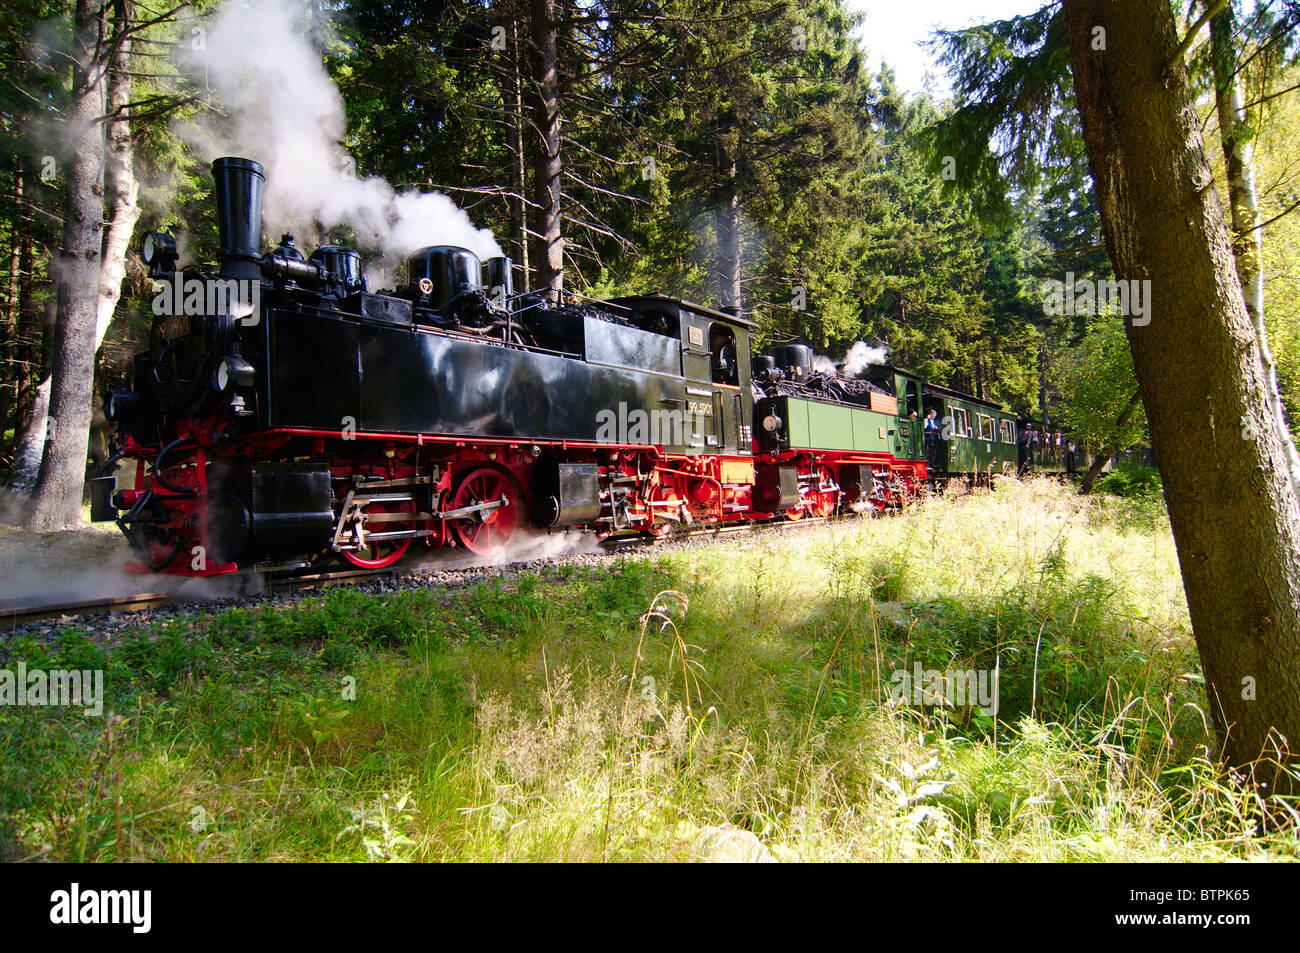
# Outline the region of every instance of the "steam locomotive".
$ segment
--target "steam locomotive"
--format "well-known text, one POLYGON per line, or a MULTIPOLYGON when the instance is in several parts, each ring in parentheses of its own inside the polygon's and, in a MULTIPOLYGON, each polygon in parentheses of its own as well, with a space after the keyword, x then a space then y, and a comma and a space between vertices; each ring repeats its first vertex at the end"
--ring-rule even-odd
POLYGON ((514 290, 509 258, 480 259, 464 247, 430 246, 409 255, 405 283, 391 290, 370 291, 355 249, 326 244, 305 257, 288 234, 269 254, 260 252, 263 167, 248 158, 226 157, 212 163, 220 245, 220 270, 178 269, 175 239, 162 231, 146 235, 141 251, 159 290, 148 350, 134 357, 128 378, 107 403, 116 434, 113 455, 91 484, 92 520, 116 522, 134 549, 139 570, 210 576, 251 568, 305 566, 334 555, 363 568, 385 568, 417 549, 453 546, 478 555, 493 554, 522 532, 587 531, 598 535, 670 533, 675 527, 883 511, 905 505, 936 475, 979 467, 1015 450, 1016 419, 992 405, 927 384, 905 370, 876 364, 864 380, 817 371, 809 347, 792 343, 750 358, 753 321, 662 294, 589 301, 514 290), (920 421, 930 407, 966 413, 967 427, 945 435, 943 460, 925 444, 920 421), (130 486, 119 487, 115 468, 134 465, 130 486), (988 451, 961 459, 963 440, 988 451))

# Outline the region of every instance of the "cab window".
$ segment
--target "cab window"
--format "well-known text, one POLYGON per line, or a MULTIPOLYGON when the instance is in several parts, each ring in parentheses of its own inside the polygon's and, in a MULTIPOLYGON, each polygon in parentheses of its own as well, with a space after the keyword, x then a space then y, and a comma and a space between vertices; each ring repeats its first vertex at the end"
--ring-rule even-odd
POLYGON ((714 384, 733 386, 739 386, 738 364, 734 331, 729 326, 714 323, 710 329, 710 357, 711 379, 714 384))

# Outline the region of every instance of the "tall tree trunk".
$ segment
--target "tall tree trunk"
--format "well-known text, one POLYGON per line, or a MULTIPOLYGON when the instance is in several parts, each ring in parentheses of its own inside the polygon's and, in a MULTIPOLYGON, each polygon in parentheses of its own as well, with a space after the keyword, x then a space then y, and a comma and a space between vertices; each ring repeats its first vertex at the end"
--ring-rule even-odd
MULTIPOLYGON (((1125 328, 1163 484, 1211 711, 1226 760, 1242 767, 1279 750, 1291 761, 1300 743, 1300 511, 1269 402, 1258 342, 1245 304, 1222 208, 1214 191, 1186 69, 1174 56, 1179 40, 1168 0, 1064 0, 1075 92, 1109 257, 1120 280, 1150 280, 1149 323, 1125 328)), ((1254 776, 1281 794, 1289 776, 1261 763, 1254 776)))
POLYGON ((14 464, 0 504, 6 519, 18 522, 26 518, 29 499, 36 484, 51 429, 48 420, 51 386, 50 366, 44 342, 51 337, 56 323, 57 303, 55 296, 47 300, 38 320, 37 312, 32 305, 31 271, 33 264, 32 249, 27 245, 24 276, 26 290, 22 297, 24 314, 32 328, 24 344, 25 359, 24 380, 35 377, 35 386, 25 386, 20 402, 18 416, 23 425, 15 434, 14 464))
POLYGON ((1282 441, 1293 486, 1300 492, 1300 455, 1291 437, 1279 391, 1276 366, 1268 342, 1265 316, 1262 221, 1259 210, 1252 139, 1244 108, 1234 36, 1236 25, 1234 7, 1230 2, 1210 23, 1212 68, 1216 91, 1217 114, 1228 189, 1233 231, 1233 250, 1248 312, 1254 327, 1266 382, 1268 399, 1282 441))
POLYGON ((516 253, 519 257, 519 268, 524 280, 520 282, 520 289, 525 291, 533 288, 533 270, 529 263, 528 206, 528 154, 524 145, 529 122, 524 111, 524 52, 519 41, 519 27, 516 20, 512 20, 510 28, 511 83, 510 94, 510 143, 515 155, 510 166, 511 189, 515 192, 510 201, 510 228, 515 240, 516 253))
POLYGON ((1040 415, 1045 422, 1048 418, 1048 372, 1047 345, 1045 341, 1039 344, 1038 357, 1038 372, 1040 415))
MULTIPOLYGON (((35 368, 41 368, 41 348, 36 331, 36 309, 34 305, 34 277, 35 253, 31 227, 31 215, 25 206, 20 227, 22 231, 20 250, 17 339, 16 344, 14 438, 14 444, 26 424, 30 402, 33 396, 29 385, 35 368)), ((31 476, 34 483, 35 470, 31 476)))
POLYGON ((530 264, 530 238, 528 232, 527 171, 526 134, 527 122, 524 104, 522 59, 523 53, 518 37, 517 21, 512 20, 511 32, 512 80, 511 98, 512 144, 515 154, 511 169, 513 190, 515 194, 510 204, 512 224, 522 276, 521 290, 532 290, 532 272, 530 264))
POLYGON ((106 132, 107 147, 104 174, 107 209, 95 337, 97 350, 102 343, 119 302, 125 273, 127 252, 140 212, 138 201, 138 186, 133 167, 133 147, 128 106, 131 100, 131 82, 130 75, 131 39, 128 31, 133 15, 133 4, 126 0, 113 0, 113 37, 118 41, 108 69, 106 101, 108 118, 106 132))
POLYGON ((1125 405, 1115 422, 1113 436, 1107 441, 1106 445, 1093 459, 1080 484, 1079 493, 1084 494, 1090 493, 1094 484, 1106 465, 1119 450, 1119 437, 1137 405, 1140 397, 1136 392, 1125 405))
POLYGON ((29 527, 39 530, 56 530, 74 526, 79 522, 90 426, 103 242, 105 138, 101 120, 105 112, 108 63, 99 57, 109 36, 107 6, 96 0, 77 0, 74 18, 73 95, 65 119, 67 156, 63 231, 58 257, 59 289, 52 364, 49 437, 32 497, 29 527))
POLYGON ((742 284, 743 253, 742 249, 740 203, 736 182, 737 168, 734 158, 724 158, 721 171, 724 175, 718 219, 719 264, 718 269, 718 297, 720 310, 739 312, 743 309, 742 284))
POLYGON ((22 156, 15 156, 11 195, 16 214, 11 231, 8 276, 0 337, 0 370, 3 374, 3 381, 0 385, 0 442, 7 427, 11 410, 16 409, 22 381, 17 362, 21 307, 22 230, 24 220, 17 213, 23 203, 24 171, 22 156))
POLYGON ((534 188, 540 246, 536 264, 539 287, 549 290, 557 300, 563 288, 564 266, 564 240, 561 233, 561 180, 562 174, 560 118, 558 84, 557 21, 556 0, 531 0, 531 95, 535 126, 534 173, 534 188))
POLYGON ((27 425, 16 438, 13 467, 5 491, 3 506, 6 518, 17 520, 23 516, 22 511, 36 484, 49 434, 47 422, 51 387, 51 378, 45 377, 34 390, 31 412, 27 425))

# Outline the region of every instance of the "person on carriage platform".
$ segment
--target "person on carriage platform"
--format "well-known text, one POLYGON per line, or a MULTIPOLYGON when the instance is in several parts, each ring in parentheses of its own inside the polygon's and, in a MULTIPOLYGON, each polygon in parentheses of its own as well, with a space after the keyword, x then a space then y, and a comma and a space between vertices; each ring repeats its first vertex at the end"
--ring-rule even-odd
POLYGON ((931 409, 926 416, 924 423, 924 444, 925 456, 928 466, 933 467, 935 463, 938 437, 940 433, 940 429, 936 410, 931 409))

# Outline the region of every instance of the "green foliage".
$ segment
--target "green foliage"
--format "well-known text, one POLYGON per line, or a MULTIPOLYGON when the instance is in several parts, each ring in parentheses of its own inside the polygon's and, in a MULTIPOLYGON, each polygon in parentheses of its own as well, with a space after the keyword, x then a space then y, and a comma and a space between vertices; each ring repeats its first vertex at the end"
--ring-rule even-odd
POLYGON ((1159 496, 1162 485, 1158 469, 1134 463, 1125 463, 1098 480, 1095 486, 1096 492, 1105 493, 1124 498, 1159 496))
POLYGON ((975 197, 978 210, 985 218, 1007 222, 1012 218, 1011 190, 1034 190, 1042 183, 1044 172, 1067 166, 1077 156, 1063 155, 1053 146, 1062 140, 1078 144, 1077 115, 1073 105, 1064 14, 1059 3, 1049 3, 1035 13, 936 34, 930 48, 955 72, 954 87, 958 108, 927 129, 925 138, 931 153, 930 170, 938 176, 944 169, 945 159, 953 159, 950 186, 975 197))
POLYGON ((1120 422, 1137 391, 1137 384, 1122 317, 1103 313, 1090 319, 1083 340, 1060 357, 1058 380, 1062 402, 1059 414, 1075 438, 1099 448, 1126 448, 1141 442, 1146 436, 1146 421, 1144 409, 1140 401, 1133 404, 1124 421, 1120 422))

